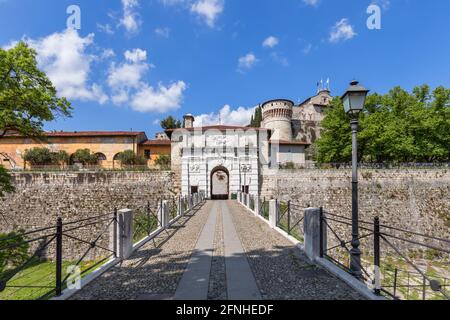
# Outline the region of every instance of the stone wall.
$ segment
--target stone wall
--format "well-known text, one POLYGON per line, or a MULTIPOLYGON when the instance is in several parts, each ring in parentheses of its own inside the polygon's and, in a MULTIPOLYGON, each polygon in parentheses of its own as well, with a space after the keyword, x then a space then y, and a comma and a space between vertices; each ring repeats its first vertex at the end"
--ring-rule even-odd
MULTIPOLYGON (((102 248, 110 248, 111 226, 112 214, 115 208, 119 209, 126 208, 135 209, 144 208, 149 201, 151 209, 156 210, 159 199, 168 199, 176 196, 178 191, 174 189, 173 172, 74 172, 72 173, 13 173, 13 180, 17 191, 0 201, 0 233, 21 230, 34 230, 39 227, 55 226, 58 217, 62 218, 64 224, 83 219, 110 214, 109 217, 96 219, 91 221, 64 226, 63 249, 63 256, 65 260, 77 260, 89 247, 89 243, 102 236, 98 243, 102 248), (75 240, 71 236, 86 241, 88 244, 75 240)), ((39 245, 49 240, 54 233, 54 229, 27 236, 27 239, 40 237, 46 234, 51 234, 46 239, 31 243, 30 253, 34 251, 39 245)), ((85 260, 96 261, 111 253, 97 247, 91 251, 85 260)), ((55 240, 48 245, 40 257, 54 259, 55 240)))
MULTIPOLYGON (((443 169, 429 170, 404 170, 364 170, 360 171, 359 197, 360 215, 361 219, 371 221, 375 216, 379 216, 382 224, 400 227, 414 231, 450 239, 450 170, 443 169)), ((279 171, 264 176, 262 184, 262 197, 288 200, 302 208, 321 206, 333 213, 351 218, 351 170, 296 170, 294 171, 279 171)))
POLYGON ((17 192, 6 196, 5 200, 0 200, 1 205, 0 210, 1 217, 0 232, 8 231, 13 228, 19 227, 27 230, 33 227, 53 225, 58 217, 62 217, 64 221, 71 221, 113 212, 114 208, 135 208, 145 206, 148 201, 153 202, 159 198, 173 197, 175 192, 172 172, 107 172, 21 173, 12 174, 14 184, 17 192))

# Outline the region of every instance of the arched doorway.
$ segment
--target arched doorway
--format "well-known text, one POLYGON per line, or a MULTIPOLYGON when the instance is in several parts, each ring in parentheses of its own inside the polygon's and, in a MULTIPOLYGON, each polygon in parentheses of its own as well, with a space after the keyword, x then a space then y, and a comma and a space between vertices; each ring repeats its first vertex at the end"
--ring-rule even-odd
POLYGON ((212 171, 211 176, 211 200, 229 200, 229 174, 228 170, 224 167, 217 167, 212 171))

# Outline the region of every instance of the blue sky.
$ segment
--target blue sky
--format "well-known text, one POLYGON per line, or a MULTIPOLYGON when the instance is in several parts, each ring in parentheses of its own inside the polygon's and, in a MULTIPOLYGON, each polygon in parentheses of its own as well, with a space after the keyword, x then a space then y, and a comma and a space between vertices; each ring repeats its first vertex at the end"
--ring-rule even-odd
POLYGON ((217 123, 219 111, 223 121, 232 124, 245 124, 254 107, 268 99, 287 98, 297 102, 315 94, 317 80, 330 78, 332 94, 340 95, 353 77, 373 91, 383 93, 397 85, 409 89, 421 84, 450 86, 450 57, 449 24, 450 4, 448 0, 421 1, 417 0, 170 0, 92 0, 88 1, 42 0, 0 0, 0 45, 5 48, 24 38, 39 52, 39 63, 55 84, 59 92, 69 98, 74 108, 73 117, 46 124, 46 130, 143 130, 151 137, 160 130, 157 121, 170 114, 179 117, 186 113, 193 113, 204 124, 217 123), (381 30, 369 30, 365 24, 369 16, 366 11, 373 2, 381 8, 381 30), (74 30, 66 28, 67 8, 71 5, 78 5, 81 10, 81 30, 74 30))

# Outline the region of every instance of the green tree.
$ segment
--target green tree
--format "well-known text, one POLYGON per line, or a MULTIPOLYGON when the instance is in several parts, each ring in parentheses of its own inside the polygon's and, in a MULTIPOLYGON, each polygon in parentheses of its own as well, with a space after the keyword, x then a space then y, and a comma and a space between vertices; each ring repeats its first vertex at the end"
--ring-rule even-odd
POLYGON ((134 151, 130 150, 126 150, 120 154, 118 158, 122 165, 128 166, 139 165, 144 165, 148 162, 147 161, 146 159, 136 154, 134 151))
POLYGON ((80 163, 84 165, 94 165, 98 163, 98 159, 96 155, 92 153, 90 149, 79 149, 73 154, 72 158, 73 162, 78 163, 80 163))
POLYGON ((21 42, 12 48, 7 50, 0 48, 0 138, 11 131, 16 132, 28 137, 41 136, 44 121, 53 121, 57 115, 70 116, 71 107, 69 102, 65 98, 57 97, 57 93, 54 87, 43 71, 39 70, 36 59, 36 52, 25 43, 21 42))
MULTIPOLYGON (((450 155, 450 90, 440 86, 431 93, 429 86, 423 85, 413 89, 411 94, 399 87, 394 88, 384 95, 373 94, 368 97, 363 111, 360 115, 360 131, 358 136, 359 150, 359 159, 366 162, 389 162, 393 163, 410 162, 426 162, 449 161, 450 155)), ((325 118, 322 122, 321 138, 315 144, 317 151, 316 160, 323 163, 330 162, 349 162, 351 158, 351 135, 349 125, 349 118, 345 115, 340 98, 335 98, 332 103, 332 107, 326 111, 325 118)))
POLYGON ((7 193, 11 193, 15 191, 15 187, 11 184, 11 177, 10 175, 4 167, 0 165, 0 198, 3 198, 6 192, 7 193))
POLYGON ((161 168, 161 169, 166 170, 170 169, 171 163, 171 157, 168 155, 159 155, 157 159, 155 160, 155 164, 161 168))
POLYGON ((256 108, 250 124, 251 127, 259 128, 261 127, 262 119, 262 110, 261 106, 260 106, 256 107, 256 108))
MULTIPOLYGON (((37 67, 36 51, 23 42, 19 42, 15 47, 7 50, 0 48, 0 138, 4 136, 9 132, 16 132, 27 137, 42 137, 43 125, 45 121, 53 121, 57 115, 69 117, 71 110, 71 105, 65 98, 57 97, 57 93, 55 88, 45 74, 37 67)), ((0 195, 4 192, 10 192, 14 188, 8 183, 10 177, 4 169, 0 169, 0 195)))
POLYGON ((31 149, 26 150, 23 156, 24 160, 32 165, 49 165, 54 163, 54 158, 51 152, 48 148, 40 148, 36 147, 31 149))
POLYGON ((163 120, 162 120, 160 124, 163 129, 165 130, 181 128, 182 124, 181 121, 178 120, 171 116, 170 116, 163 120))
POLYGON ((2 279, 1 275, 4 275, 4 271, 10 268, 16 268, 20 266, 27 261, 29 257, 28 253, 29 245, 25 240, 23 236, 17 233, 13 232, 8 234, 0 234, 0 238, 2 245, 5 249, 0 250, 0 282, 2 279))

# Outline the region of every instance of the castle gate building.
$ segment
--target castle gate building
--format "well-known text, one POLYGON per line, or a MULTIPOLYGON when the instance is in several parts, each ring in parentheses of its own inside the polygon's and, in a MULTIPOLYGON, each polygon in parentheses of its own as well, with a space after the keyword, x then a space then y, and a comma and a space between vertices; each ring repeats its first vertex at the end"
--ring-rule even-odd
POLYGON ((259 179, 261 166, 266 164, 268 158, 269 138, 272 130, 266 129, 220 125, 196 128, 192 127, 193 117, 189 115, 185 119, 185 128, 173 130, 167 132, 172 141, 172 169, 181 179, 181 189, 183 195, 205 192, 206 196, 215 199, 228 199, 239 191, 257 195, 259 191, 259 179))

